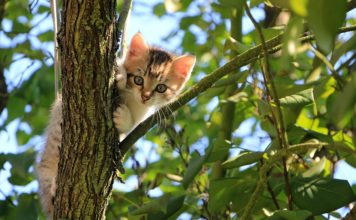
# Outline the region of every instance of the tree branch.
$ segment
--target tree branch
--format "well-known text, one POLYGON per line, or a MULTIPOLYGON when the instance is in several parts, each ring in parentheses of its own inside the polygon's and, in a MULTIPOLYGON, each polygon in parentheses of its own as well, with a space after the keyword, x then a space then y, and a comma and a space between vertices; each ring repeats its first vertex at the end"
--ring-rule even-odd
POLYGON ((58 25, 59 21, 58 16, 58 5, 56 0, 51 0, 50 3, 50 7, 52 16, 54 31, 54 83, 55 93, 55 97, 58 98, 59 92, 59 73, 61 66, 60 68, 59 52, 59 48, 57 36, 58 30, 58 25))
MULTIPOLYGON (((205 91, 213 85, 219 79, 235 70, 253 62, 262 57, 262 46, 258 45, 248 50, 237 56, 227 63, 206 76, 196 84, 189 90, 178 97, 176 101, 172 102, 169 106, 163 107, 160 111, 164 113, 168 117, 175 111, 192 100, 200 94, 205 91)), ((139 125, 120 143, 119 147, 121 150, 123 156, 132 145, 150 129, 157 123, 158 114, 157 112, 139 125)), ((281 34, 265 42, 267 48, 269 53, 274 53, 282 48, 282 34, 281 34)), ((339 29, 339 33, 342 33, 356 30, 356 24, 351 26, 345 27, 339 29)), ((308 42, 314 40, 314 35, 308 35, 303 37, 299 38, 300 42, 303 43, 308 42)))
POLYGON ((133 0, 125 0, 122 6, 119 18, 117 24, 117 31, 118 43, 119 49, 118 47, 119 53, 119 58, 123 58, 122 57, 124 53, 124 49, 126 41, 125 37, 126 33, 127 19, 128 18, 131 11, 132 5, 133 0))

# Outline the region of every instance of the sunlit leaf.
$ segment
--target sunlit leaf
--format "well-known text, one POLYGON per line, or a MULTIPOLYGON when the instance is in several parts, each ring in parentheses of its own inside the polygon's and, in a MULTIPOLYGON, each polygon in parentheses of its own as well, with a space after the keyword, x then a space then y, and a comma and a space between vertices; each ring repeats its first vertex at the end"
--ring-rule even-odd
POLYGON ((239 92, 229 97, 228 98, 227 100, 231 102, 235 102, 235 103, 243 101, 248 101, 248 94, 245 92, 239 92))
POLYGON ((307 8, 309 0, 290 0, 290 6, 293 11, 294 12, 300 16, 305 17, 308 15, 308 8, 307 8))
POLYGON ((222 165, 225 169, 229 169, 238 167, 251 164, 257 162, 262 158, 263 152, 244 152, 246 153, 242 153, 222 163, 222 165))
POLYGON ((317 215, 335 210, 352 202, 356 200, 356 196, 353 192, 347 180, 323 178, 309 178, 305 179, 297 178, 292 180, 292 198, 295 203, 299 208, 307 210, 311 212, 315 215, 317 215))
POLYGON ((231 37, 227 39, 224 45, 224 51, 232 50, 238 52, 238 53, 242 53, 247 50, 251 48, 251 47, 241 43, 234 39, 234 38, 231 37))
POLYGON ((337 95, 333 104, 332 114, 334 123, 340 128, 341 128, 345 127, 350 120, 355 117, 356 103, 356 73, 355 71, 352 75, 351 79, 344 88, 342 92, 337 94, 337 95))
POLYGON ((280 104, 283 106, 301 106, 313 103, 314 102, 313 89, 308 89, 297 93, 293 95, 288 96, 281 98, 280 99, 280 104))
POLYGON ((314 13, 308 13, 307 19, 310 27, 313 31, 317 40, 318 44, 323 52, 328 53, 332 49, 334 42, 335 37, 337 33, 338 29, 342 24, 345 18, 346 14, 346 6, 347 0, 310 0, 308 6, 308 11, 314 13))
POLYGON ((327 161, 328 160, 324 157, 320 159, 321 160, 315 163, 306 171, 301 175, 306 178, 308 177, 312 177, 320 174, 323 170, 327 161))
POLYGON ((166 9, 167 12, 172 13, 177 11, 181 9, 182 7, 182 5, 180 1, 174 0, 164 0, 164 5, 166 9))

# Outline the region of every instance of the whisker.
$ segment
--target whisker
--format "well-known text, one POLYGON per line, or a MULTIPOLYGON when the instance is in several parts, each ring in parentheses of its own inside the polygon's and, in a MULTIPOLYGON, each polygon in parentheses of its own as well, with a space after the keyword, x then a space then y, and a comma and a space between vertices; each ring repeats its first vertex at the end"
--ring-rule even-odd
POLYGON ((167 118, 165 112, 162 110, 161 109, 164 119, 164 129, 165 127, 165 126, 167 122, 167 118))
POLYGON ((158 122, 157 123, 159 127, 160 125, 162 120, 160 112, 160 109, 157 110, 157 111, 159 118, 158 117, 158 122))
POLYGON ((169 104, 166 106, 168 111, 170 111, 170 114, 172 115, 174 122, 176 120, 175 115, 172 110, 169 104))

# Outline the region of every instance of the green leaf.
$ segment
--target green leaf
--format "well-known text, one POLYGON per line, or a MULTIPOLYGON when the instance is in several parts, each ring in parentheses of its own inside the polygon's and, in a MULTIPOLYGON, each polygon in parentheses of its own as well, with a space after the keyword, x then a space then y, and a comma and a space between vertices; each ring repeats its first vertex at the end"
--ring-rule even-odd
POLYGON ((259 161, 262 157, 264 153, 265 152, 244 152, 222 163, 223 168, 228 169, 230 169, 242 166, 251 164, 259 161))
POLYGON ((318 175, 324 170, 325 166, 325 165, 327 161, 326 157, 324 157, 319 161, 315 162, 311 167, 302 174, 302 176, 306 178, 308 177, 312 177, 318 175))
POLYGON ((296 178, 291 181, 292 195, 293 200, 298 207, 309 211, 313 213, 313 215, 317 215, 333 211, 346 205, 356 200, 356 197, 352 190, 351 186, 349 185, 348 181, 344 180, 337 179, 319 178, 307 178, 303 179, 299 178, 296 178))
POLYGON ((235 94, 227 98, 228 101, 236 103, 243 101, 247 101, 250 99, 248 99, 249 97, 247 93, 243 91, 242 92, 238 92, 235 94))
POLYGON ((10 97, 7 104, 8 115, 7 119, 7 123, 8 123, 17 118, 23 116, 23 115, 25 112, 25 108, 27 101, 21 97, 11 96, 10 97))
POLYGON ((313 89, 306 89, 308 90, 304 90, 293 95, 288 96, 281 98, 280 97, 280 102, 281 106, 303 106, 314 102, 313 89))
POLYGON ((211 153, 209 153, 209 155, 205 160, 206 164, 207 163, 215 162, 221 160, 225 160, 227 157, 231 148, 231 142, 225 139, 221 138, 218 138, 214 140, 211 146, 211 153))
POLYGON ((52 30, 48 31, 42 33, 37 36, 40 41, 43 42, 53 42, 54 38, 54 34, 52 30))
POLYGON ((138 215, 152 213, 160 212, 167 213, 167 203, 169 200, 171 196, 172 195, 166 194, 164 194, 164 195, 157 199, 154 199, 154 200, 143 204, 143 205, 136 209, 135 209, 129 213, 132 215, 138 215))
POLYGON ((17 142, 19 146, 26 144, 30 139, 32 136, 24 131, 19 129, 19 130, 16 131, 17 142))
POLYGON ((299 38, 304 29, 303 20, 299 17, 292 17, 289 22, 286 29, 285 33, 283 35, 283 40, 282 55, 278 62, 279 64, 279 71, 284 71, 291 72, 294 67, 293 64, 298 67, 302 65, 301 64, 294 62, 292 62, 297 55, 298 55, 298 51, 300 50, 300 43, 299 38))
POLYGON ((192 157, 189 162, 188 167, 183 178, 183 179, 182 183, 184 188, 187 189, 190 184, 201 169, 203 165, 209 156, 212 150, 212 148, 208 148, 205 155, 203 156, 201 156, 196 153, 192 155, 192 157))
POLYGON ((30 166, 33 165, 35 158, 36 153, 32 151, 26 151, 26 152, 18 154, 6 154, 5 156, 12 166, 10 172, 11 170, 11 175, 9 178, 9 182, 12 184, 16 185, 20 185, 22 186, 27 184, 32 181, 34 177, 29 171, 30 166))
POLYGON ((213 88, 224 87, 229 85, 238 83, 239 82, 241 83, 245 81, 249 74, 249 72, 247 71, 242 71, 244 72, 239 72, 229 75, 229 77, 218 80, 212 87, 213 88))
POLYGON ((225 7, 232 8, 230 7, 237 8, 241 8, 242 1, 228 0, 219 0, 219 3, 224 7, 225 7))
POLYGON ((180 21, 180 28, 183 29, 187 29, 191 26, 189 25, 195 24, 196 20, 197 20, 201 17, 197 16, 185 16, 187 17, 183 17, 180 21))
POLYGON ((183 206, 185 197, 183 194, 182 196, 178 196, 170 198, 168 202, 167 207, 166 213, 162 212, 156 213, 152 213, 148 215, 147 219, 150 220, 164 220, 169 218, 176 214, 183 206))
POLYGON ((42 14, 42 13, 46 13, 50 12, 50 8, 49 7, 44 5, 40 5, 38 9, 37 13, 42 14))
POLYGON ((195 51, 196 46, 195 41, 196 43, 196 36, 192 33, 190 31, 186 31, 183 38, 182 43, 188 51, 195 51))
POLYGON ((355 110, 356 100, 356 72, 354 72, 351 79, 346 85, 341 93, 338 93, 333 103, 332 107, 332 119, 336 125, 340 128, 344 128, 355 116, 356 108, 355 110))
POLYGON ((159 3, 155 5, 153 9, 153 13, 157 16, 159 17, 163 16, 166 12, 165 7, 163 3, 159 3))
POLYGON ((230 49, 239 53, 242 53, 247 50, 251 48, 251 46, 249 46, 238 41, 231 37, 229 37, 225 42, 224 46, 224 50, 225 52, 229 50, 230 49))
POLYGON ((274 220, 296 220, 307 219, 312 216, 312 213, 310 211, 304 210, 297 210, 293 211, 287 210, 279 210, 275 212, 274 212, 272 216, 267 219, 274 220))
POLYGON ((340 42, 338 47, 333 51, 332 56, 330 60, 330 63, 335 64, 340 58, 341 57, 347 53, 347 52, 351 50, 355 50, 356 48, 356 35, 353 35, 348 41, 344 42, 340 42))
POLYGON ((269 5, 270 7, 275 6, 279 7, 280 8, 285 8, 289 9, 290 7, 290 1, 280 0, 265 0, 265 3, 269 5))
POLYGON ((261 116, 265 116, 270 114, 271 113, 271 109, 267 102, 263 100, 259 100, 261 99, 257 100, 258 105, 258 109, 261 116))
POLYGON ((19 33, 25 33, 29 32, 30 28, 29 24, 25 23, 23 23, 15 21, 13 24, 13 31, 19 33))
POLYGON ((235 178, 227 178, 223 179, 215 180, 210 181, 209 194, 211 196, 208 204, 209 206, 209 210, 213 211, 211 212, 216 212, 220 210, 233 199, 234 193, 232 193, 233 189, 237 188, 236 185, 240 185, 242 183, 241 179, 235 178))
POLYGON ((224 209, 226 205, 232 202, 235 210, 239 211, 243 209, 247 202, 255 186, 256 181, 255 179, 233 178, 226 178, 222 179, 210 180, 209 195, 210 194, 208 207, 213 213, 218 212, 224 209))
POLYGON ((19 219, 34 220, 38 219, 38 218, 39 212, 38 214, 39 207, 36 207, 38 203, 33 201, 36 201, 37 194, 35 193, 31 194, 23 193, 18 198, 18 203, 16 207, 7 208, 9 209, 5 219, 19 219))
POLYGON ((293 11, 294 12, 298 15, 302 17, 306 17, 308 14, 308 8, 307 8, 309 0, 290 0, 290 6, 293 11))
MULTIPOLYGON (((262 29, 262 32, 266 40, 267 39, 271 39, 276 37, 282 33, 283 31, 282 29, 278 28, 270 28, 268 29, 262 29)), ((261 44, 261 40, 259 35, 257 31, 255 30, 254 29, 251 33, 251 35, 253 38, 256 44, 256 45, 261 44)))
POLYGON ((308 6, 308 14, 307 19, 309 26, 313 31, 315 35, 317 42, 321 49, 325 53, 329 53, 333 46, 335 37, 336 37, 338 29, 344 21, 346 13, 347 0, 310 0, 308 6))
POLYGON ((289 22, 285 33, 283 36, 283 50, 289 55, 296 55, 298 52, 298 48, 300 45, 299 37, 303 31, 303 21, 301 18, 297 17, 296 18, 292 18, 289 22))

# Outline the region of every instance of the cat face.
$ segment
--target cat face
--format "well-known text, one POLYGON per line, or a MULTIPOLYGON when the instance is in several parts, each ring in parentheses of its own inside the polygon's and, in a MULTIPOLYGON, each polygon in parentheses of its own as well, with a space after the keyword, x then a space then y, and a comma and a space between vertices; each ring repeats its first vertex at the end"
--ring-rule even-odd
POLYGON ((189 55, 178 56, 178 57, 160 49, 149 47, 145 42, 141 34, 137 33, 132 39, 130 45, 129 50, 124 62, 124 66, 127 72, 127 86, 134 96, 135 101, 150 106, 161 106, 173 100, 180 92, 189 78, 195 63, 195 56, 189 55))

